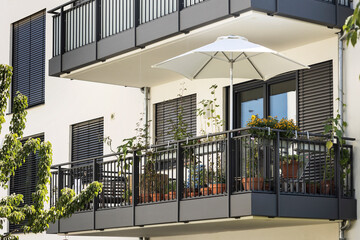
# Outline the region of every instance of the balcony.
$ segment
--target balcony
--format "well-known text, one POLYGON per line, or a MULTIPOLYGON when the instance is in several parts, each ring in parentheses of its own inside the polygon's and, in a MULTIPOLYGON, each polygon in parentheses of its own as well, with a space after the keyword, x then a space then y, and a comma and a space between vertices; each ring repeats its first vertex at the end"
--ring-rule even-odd
POLYGON ((103 191, 84 210, 75 214, 71 218, 61 220, 52 226, 47 233, 66 233, 78 235, 129 236, 152 236, 184 234, 184 230, 195 234, 212 231, 262 228, 274 226, 304 225, 318 223, 322 221, 346 219, 356 219, 356 202, 354 198, 353 175, 353 147, 348 144, 334 144, 331 149, 327 149, 328 136, 308 133, 295 133, 289 139, 279 130, 262 129, 261 137, 245 128, 154 146, 141 154, 131 153, 123 157, 118 154, 114 154, 96 158, 53 166, 50 195, 51 205, 55 205, 61 189, 65 187, 71 188, 78 193, 94 180, 103 182, 103 191), (191 223, 199 224, 193 228, 191 223))
MULTIPOLYGON (((78 2, 74 0, 49 11, 53 16, 53 56, 49 63, 49 75, 58 76, 92 65, 137 49, 141 49, 149 45, 177 35, 191 31, 220 21, 251 12, 264 13, 270 16, 279 16, 289 19, 295 19, 333 28, 340 28, 346 19, 352 12, 349 0, 306 0, 302 1, 292 0, 193 0, 165 0, 161 1, 153 0, 91 0, 78 2)), ((142 83, 126 82, 115 82, 120 85, 135 86, 146 86, 142 83)), ((262 26, 269 21, 260 19, 255 28, 262 26)), ((89 76, 68 76, 72 78, 88 80, 89 76)), ((245 29, 237 27, 232 29, 232 34, 243 35, 243 33, 234 32, 234 29, 245 29)), ((298 26, 289 26, 289 29, 296 29, 298 26)), ((271 29, 275 26, 265 26, 271 29)), ((99 79, 95 81, 103 81, 99 79)))

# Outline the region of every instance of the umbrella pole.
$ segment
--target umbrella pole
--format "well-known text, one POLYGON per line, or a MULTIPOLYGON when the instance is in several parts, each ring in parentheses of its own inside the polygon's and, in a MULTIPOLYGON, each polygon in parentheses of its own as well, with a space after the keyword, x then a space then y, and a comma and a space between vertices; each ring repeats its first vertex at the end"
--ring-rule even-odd
POLYGON ((230 101, 229 105, 230 119, 229 124, 230 122, 229 130, 233 130, 234 125, 233 122, 233 60, 231 55, 230 66, 230 94, 229 92, 230 97, 229 101, 230 101))

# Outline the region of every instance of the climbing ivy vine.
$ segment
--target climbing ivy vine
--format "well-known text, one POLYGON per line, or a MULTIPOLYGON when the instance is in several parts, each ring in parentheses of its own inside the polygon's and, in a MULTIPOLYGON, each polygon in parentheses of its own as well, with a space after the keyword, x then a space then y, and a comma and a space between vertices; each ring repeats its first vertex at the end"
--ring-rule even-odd
MULTIPOLYGON (((38 139, 30 138, 23 144, 21 141, 25 127, 27 111, 27 97, 18 92, 13 99, 13 113, 8 133, 4 136, 4 141, 0 151, 0 187, 6 189, 11 176, 15 176, 15 170, 24 163, 27 156, 32 153, 37 153, 39 157, 38 177, 36 191, 32 193, 33 205, 24 204, 23 195, 19 194, 13 194, 0 199, 0 229, 4 228, 4 220, 8 220, 12 224, 17 224, 24 223, 20 230, 25 233, 40 233, 48 229, 50 223, 54 223, 58 219, 69 217, 75 212, 83 208, 95 197, 101 192, 102 184, 98 182, 93 182, 84 190, 76 196, 73 190, 65 188, 61 191, 61 195, 58 200, 55 206, 46 209, 45 205, 49 199, 47 186, 50 182, 51 173, 50 168, 52 164, 52 147, 50 142, 42 142, 38 139)), ((2 124, 5 123, 5 112, 7 108, 7 103, 10 96, 10 88, 12 77, 12 67, 5 65, 0 65, 0 135, 2 128, 2 124)), ((19 235, 14 235, 18 230, 8 233, 0 234, 0 240, 8 240, 19 239, 19 235)))

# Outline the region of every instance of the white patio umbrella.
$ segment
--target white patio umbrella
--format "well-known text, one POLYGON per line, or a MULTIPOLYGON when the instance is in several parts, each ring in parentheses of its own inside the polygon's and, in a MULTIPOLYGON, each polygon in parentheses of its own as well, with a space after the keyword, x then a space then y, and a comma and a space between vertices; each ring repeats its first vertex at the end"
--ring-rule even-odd
POLYGON ((238 36, 224 36, 218 38, 215 42, 193 50, 173 58, 166 60, 151 67, 171 70, 177 72, 190 79, 222 78, 226 77, 230 77, 230 130, 233 129, 233 78, 267 80, 282 73, 309 67, 290 59, 275 51, 260 45, 250 42, 245 38, 238 36))

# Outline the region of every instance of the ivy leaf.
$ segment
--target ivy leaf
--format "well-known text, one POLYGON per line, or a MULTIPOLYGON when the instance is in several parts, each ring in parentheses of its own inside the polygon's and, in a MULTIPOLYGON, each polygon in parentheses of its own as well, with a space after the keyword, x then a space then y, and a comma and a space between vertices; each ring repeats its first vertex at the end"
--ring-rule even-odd
POLYGON ((327 149, 331 149, 333 146, 333 142, 331 141, 327 141, 326 143, 326 147, 327 149))

